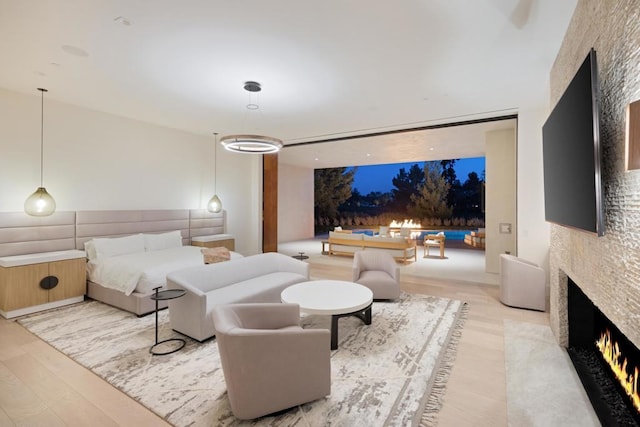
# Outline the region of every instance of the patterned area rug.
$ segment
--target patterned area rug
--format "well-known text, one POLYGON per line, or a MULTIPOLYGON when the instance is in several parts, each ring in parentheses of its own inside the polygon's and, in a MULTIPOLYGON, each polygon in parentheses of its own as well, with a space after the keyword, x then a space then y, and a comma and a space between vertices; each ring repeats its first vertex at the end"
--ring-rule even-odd
MULTIPOLYGON (((339 349, 332 351, 332 387, 330 396, 275 415, 248 422, 237 420, 230 411, 215 338, 202 344, 189 339, 182 350, 167 356, 150 356, 149 349, 155 339, 155 315, 140 318, 115 308, 93 301, 29 316, 18 320, 24 327, 176 426, 238 426, 242 425, 315 426, 327 425, 346 426, 382 426, 435 425, 449 371, 455 357, 455 347, 460 335, 466 311, 466 303, 430 296, 404 293, 396 302, 375 302, 373 306, 373 324, 367 327, 357 318, 347 317, 339 320, 339 349)), ((167 310, 160 312, 159 340, 180 335, 170 329, 167 310)), ((329 328, 329 317, 307 316, 301 321, 306 328, 329 328)))

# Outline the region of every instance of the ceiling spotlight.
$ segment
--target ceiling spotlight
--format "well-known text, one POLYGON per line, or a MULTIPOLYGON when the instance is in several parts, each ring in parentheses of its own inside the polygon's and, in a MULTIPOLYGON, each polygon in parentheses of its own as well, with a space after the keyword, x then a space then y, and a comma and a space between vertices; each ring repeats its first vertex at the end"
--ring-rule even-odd
POLYGON ((79 57, 88 57, 89 53, 83 49, 79 47, 70 45, 63 45, 61 48, 63 51, 71 55, 79 57))
POLYGON ((129 26, 131 25, 131 21, 128 19, 122 16, 117 16, 119 17, 114 18, 114 22, 119 23, 124 26, 129 26))

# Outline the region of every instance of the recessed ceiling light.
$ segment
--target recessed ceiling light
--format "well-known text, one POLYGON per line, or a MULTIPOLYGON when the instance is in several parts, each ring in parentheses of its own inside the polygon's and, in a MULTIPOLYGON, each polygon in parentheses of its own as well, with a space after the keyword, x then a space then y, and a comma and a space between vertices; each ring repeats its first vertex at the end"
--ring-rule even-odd
POLYGON ((131 21, 126 18, 122 16, 117 16, 119 17, 114 18, 114 22, 119 23, 124 26, 129 26, 132 24, 131 21))
POLYGON ((69 54, 80 57, 88 57, 89 55, 90 54, 83 49, 75 46, 68 45, 64 45, 61 47, 63 51, 69 54))
POLYGON ((429 149, 430 151, 434 151, 434 147, 430 147, 429 149))

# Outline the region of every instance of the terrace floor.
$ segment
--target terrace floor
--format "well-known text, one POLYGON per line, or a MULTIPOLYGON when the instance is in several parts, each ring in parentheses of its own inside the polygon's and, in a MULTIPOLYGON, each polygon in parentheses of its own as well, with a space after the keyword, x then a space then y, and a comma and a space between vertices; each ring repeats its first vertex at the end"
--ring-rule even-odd
MULTIPOLYGON (((403 266, 402 271, 411 275, 434 278, 466 281, 494 285, 498 285, 498 274, 489 273, 485 272, 485 251, 465 244, 460 240, 453 240, 447 239, 445 243, 445 258, 440 260, 438 248, 430 248, 428 257, 424 258, 424 250, 423 246, 418 246, 417 261, 409 263, 403 266)), ((314 262, 324 263, 328 262, 342 264, 349 267, 353 262, 352 257, 346 256, 334 256, 322 255, 322 240, 326 240, 326 236, 320 235, 309 239, 278 244, 278 252, 290 255, 295 255, 302 251, 306 255, 314 258, 314 262)))

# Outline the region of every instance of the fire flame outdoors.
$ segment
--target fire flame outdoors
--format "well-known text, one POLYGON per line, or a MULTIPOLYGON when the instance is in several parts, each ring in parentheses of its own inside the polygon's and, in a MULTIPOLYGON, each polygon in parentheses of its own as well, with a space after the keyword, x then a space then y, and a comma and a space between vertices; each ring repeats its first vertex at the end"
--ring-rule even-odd
POLYGON ((391 228, 409 228, 418 229, 422 228, 421 224, 419 223, 414 223, 413 220, 406 220, 406 219, 402 222, 398 222, 400 221, 393 220, 389 226, 391 228))
POLYGON ((611 368, 614 374, 633 403, 636 409, 640 412, 640 397, 638 393, 638 380, 639 370, 636 366, 633 374, 627 374, 627 358, 624 359, 617 342, 611 342, 610 330, 606 330, 596 342, 596 345, 611 368))
MULTIPOLYGON (((422 228, 421 223, 414 223, 413 220, 405 220, 401 222, 394 220, 390 223, 389 228, 408 228, 414 230, 418 230, 422 228)), ((412 231, 409 237, 412 239, 417 239, 420 235, 420 231, 412 231)), ((392 235, 397 235, 397 233, 392 233, 392 235)))

